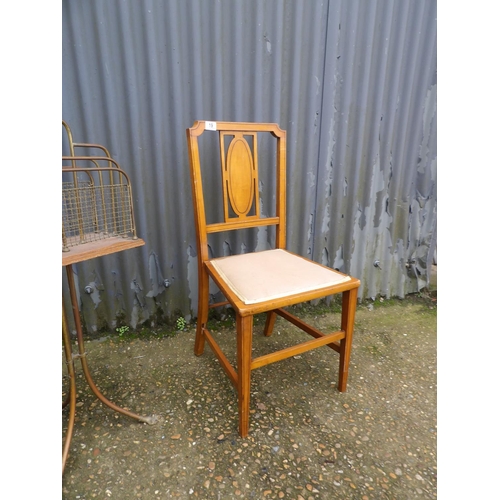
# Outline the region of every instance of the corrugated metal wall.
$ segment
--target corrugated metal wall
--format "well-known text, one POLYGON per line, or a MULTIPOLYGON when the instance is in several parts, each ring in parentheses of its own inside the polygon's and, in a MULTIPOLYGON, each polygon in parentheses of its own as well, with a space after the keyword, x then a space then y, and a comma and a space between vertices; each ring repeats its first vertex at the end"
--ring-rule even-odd
MULTIPOLYGON (((103 144, 131 177, 139 236, 145 240, 147 246, 74 265, 85 326, 89 331, 112 325, 118 314, 133 328, 147 320, 196 314, 197 263, 185 131, 196 119, 276 122, 288 132, 288 245, 291 250, 361 278, 360 299, 378 295, 403 296, 425 286, 436 249, 436 0, 295 0, 191 0, 151 1, 118 0, 74 2, 62 1, 63 119, 70 125, 75 141, 103 144), (82 292, 89 283, 94 291, 90 296, 82 292)), ((264 248, 269 236, 264 232, 254 239, 225 245, 226 251, 237 253, 243 248, 264 248)))

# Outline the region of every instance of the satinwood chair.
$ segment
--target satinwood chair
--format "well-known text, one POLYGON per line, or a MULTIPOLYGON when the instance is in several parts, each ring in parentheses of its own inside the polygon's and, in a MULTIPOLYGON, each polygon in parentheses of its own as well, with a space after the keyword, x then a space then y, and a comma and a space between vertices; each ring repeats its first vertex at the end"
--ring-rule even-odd
MULTIPOLYGON (((359 280, 292 253, 286 250, 286 183, 286 132, 276 124, 195 121, 192 127, 186 130, 188 147, 197 241, 198 261, 198 316, 194 351, 197 356, 203 354, 205 341, 209 344, 238 393, 239 432, 242 437, 247 436, 249 428, 251 370, 327 345, 340 355, 338 390, 344 392, 346 388, 359 280), (275 249, 212 258, 207 236, 213 233, 275 225, 275 249), (289 321, 313 338, 297 345, 254 358, 252 352, 253 315, 267 313, 264 334, 270 337, 277 315, 289 321), (285 307, 342 292, 341 330, 325 334, 287 311, 285 307), (213 134, 202 141, 216 140, 220 158, 222 184, 221 221, 207 223, 206 212, 213 209, 214 193, 209 193, 207 206, 204 198, 200 157, 200 135, 213 134), (276 145, 276 155, 270 167, 276 170, 275 214, 265 217, 261 215, 257 137, 270 134, 276 145), (230 303, 236 314, 237 354, 237 365, 235 369, 207 328, 209 309, 230 303), (210 277, 227 300, 214 304, 209 303, 210 277)), ((204 173, 204 179, 213 184, 214 170, 204 173)))

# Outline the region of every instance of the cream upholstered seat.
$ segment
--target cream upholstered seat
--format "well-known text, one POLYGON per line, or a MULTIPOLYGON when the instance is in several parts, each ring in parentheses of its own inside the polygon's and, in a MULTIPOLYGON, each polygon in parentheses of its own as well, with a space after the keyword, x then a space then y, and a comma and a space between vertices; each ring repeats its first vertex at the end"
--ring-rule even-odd
POLYGON ((244 304, 254 304, 271 300, 286 298, 290 296, 328 287, 344 282, 349 281, 350 277, 281 249, 275 249, 264 251, 212 259, 211 263, 232 290, 244 304))
MULTIPOLYGON (((239 432, 243 438, 249 433, 250 396, 250 376, 252 370, 321 346, 327 345, 340 354, 338 385, 340 392, 346 389, 359 280, 292 253, 286 250, 286 214, 285 205, 286 183, 286 132, 275 124, 196 121, 186 132, 187 137, 198 254, 198 311, 195 347, 195 355, 202 355, 206 340, 238 392, 239 432), (212 135, 219 142, 223 221, 207 224, 203 188, 199 138, 205 132, 212 135), (275 226, 275 249, 213 258, 209 256, 209 236, 215 233, 261 227, 275 226), (287 320, 313 338, 298 344, 252 359, 253 315, 267 312, 264 335, 271 336, 277 315, 287 320), (285 307, 339 293, 343 294, 340 330, 325 334, 291 313, 285 307), (275 164, 270 166, 276 171, 275 215, 265 217, 261 213, 257 143, 259 134, 270 134, 275 140, 275 164), (237 368, 233 367, 207 327, 209 308, 230 304, 236 314, 237 368), (226 302, 209 304, 209 280, 214 282, 226 298, 226 302)), ((210 192, 210 203, 214 204, 214 193, 210 192)), ((213 178, 214 172, 206 172, 213 178)))

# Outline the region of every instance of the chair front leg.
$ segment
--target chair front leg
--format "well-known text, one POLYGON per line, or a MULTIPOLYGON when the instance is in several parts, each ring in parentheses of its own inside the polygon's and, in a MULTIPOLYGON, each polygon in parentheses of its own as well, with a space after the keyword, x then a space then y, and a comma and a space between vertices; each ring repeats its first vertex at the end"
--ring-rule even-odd
POLYGON ((203 329, 205 328, 208 321, 209 299, 209 274, 202 268, 199 273, 198 298, 198 313, 195 343, 194 352, 197 357, 204 353, 205 337, 203 329))
POLYGON ((342 392, 346 391, 352 341, 353 331, 358 289, 356 288, 343 292, 342 302, 341 328, 345 333, 345 338, 340 341, 340 356, 339 373, 338 390, 342 392))
POLYGON ((239 425, 239 432, 241 437, 245 437, 248 435, 249 427, 250 393, 252 342, 253 316, 242 317, 237 313, 237 353, 238 381, 237 385, 238 393, 239 425))

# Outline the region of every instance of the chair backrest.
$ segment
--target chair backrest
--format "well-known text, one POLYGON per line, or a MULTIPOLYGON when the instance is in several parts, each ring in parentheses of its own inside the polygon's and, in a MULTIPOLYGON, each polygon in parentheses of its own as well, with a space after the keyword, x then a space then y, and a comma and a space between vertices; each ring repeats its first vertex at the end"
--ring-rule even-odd
MULTIPOLYGON (((276 225, 276 248, 285 248, 286 240, 286 132, 276 124, 266 123, 220 122, 196 121, 191 128, 186 129, 189 157, 199 260, 204 261, 208 259, 208 234, 224 231, 271 225, 276 225), (209 134, 218 133, 222 186, 223 221, 214 223, 207 223, 203 189, 199 142, 200 136, 205 132, 209 134), (258 133, 268 133, 276 139, 276 171, 275 216, 266 218, 261 215, 259 192, 258 133)), ((209 203, 214 203, 212 197, 209 203)))

